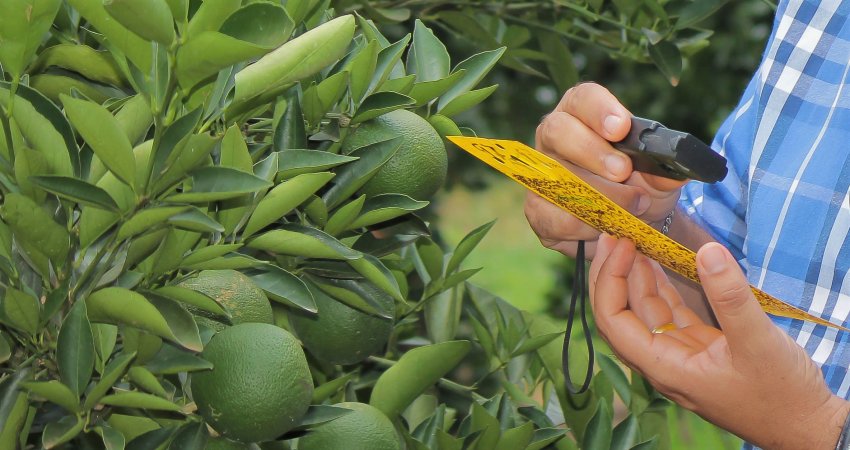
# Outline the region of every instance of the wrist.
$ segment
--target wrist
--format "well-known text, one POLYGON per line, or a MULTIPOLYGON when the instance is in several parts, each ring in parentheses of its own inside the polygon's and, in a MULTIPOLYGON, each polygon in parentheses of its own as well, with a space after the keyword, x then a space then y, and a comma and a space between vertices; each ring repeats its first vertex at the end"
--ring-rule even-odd
POLYGON ((826 441, 820 448, 831 450, 844 450, 850 447, 850 403, 834 395, 830 400, 835 405, 831 408, 833 412, 828 418, 826 433, 824 437, 826 441))

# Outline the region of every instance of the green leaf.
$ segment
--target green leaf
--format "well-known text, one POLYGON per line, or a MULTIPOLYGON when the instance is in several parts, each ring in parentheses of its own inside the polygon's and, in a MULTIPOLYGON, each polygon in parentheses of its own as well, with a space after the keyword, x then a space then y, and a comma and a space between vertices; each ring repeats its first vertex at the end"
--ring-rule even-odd
POLYGON ((287 42, 238 73, 236 77, 234 103, 243 102, 275 88, 300 80, 317 72, 337 60, 343 55, 353 38, 355 23, 353 16, 347 15, 329 21, 287 42))
POLYGON ((631 402, 631 387, 624 371, 609 357, 603 353, 596 351, 596 361, 602 372, 609 380, 619 396, 626 406, 629 406, 631 402))
POLYGON ((729 0, 703 0, 690 3, 682 9, 675 24, 675 29, 679 30, 691 27, 714 14, 723 6, 729 2, 729 0))
POLYGON ((612 417, 608 406, 605 400, 600 397, 596 412, 586 427, 582 444, 582 449, 593 450, 608 450, 611 448, 612 436, 612 417))
POLYGON ((154 374, 160 375, 175 374, 182 372, 189 372, 213 369, 213 364, 199 357, 192 353, 182 350, 170 345, 163 345, 159 352, 153 359, 146 364, 145 368, 154 374))
POLYGON ((38 332, 39 324, 40 305, 38 299, 31 295, 11 287, 7 287, 5 293, 3 300, 0 318, 10 326, 23 332, 30 336, 33 336, 38 332))
POLYGON ((183 303, 213 314, 228 317, 230 316, 229 312, 216 300, 198 291, 180 286, 164 286, 145 293, 147 296, 154 295, 177 302, 183 303))
POLYGON ((383 86, 384 84, 397 69, 403 73, 403 67, 400 62, 403 53, 411 39, 411 34, 408 33, 400 40, 390 45, 386 46, 380 51, 372 80, 368 90, 370 92, 374 92, 383 86))
POLYGON ((262 56, 285 42, 294 29, 294 24, 283 7, 270 3, 263 2, 248 4, 236 11, 225 20, 220 29, 201 32, 194 36, 177 50, 177 80, 186 91, 206 79, 211 78, 224 68, 262 56), (208 51, 211 47, 217 51, 208 51))
POLYGON ((34 184, 45 190, 62 198, 68 199, 81 205, 85 205, 110 211, 117 211, 119 208, 114 199, 104 190, 92 184, 75 178, 60 176, 32 176, 29 180, 34 184))
POLYGON ((244 229, 242 236, 246 239, 255 233, 283 217, 309 198, 333 178, 335 174, 328 172, 321 172, 317 173, 307 173, 296 176, 276 186, 258 203, 244 229))
POLYGON ((189 265, 180 265, 187 269, 192 270, 223 270, 227 269, 234 270, 241 270, 261 267, 267 264, 266 262, 249 256, 238 254, 232 254, 189 265))
POLYGON ((204 247, 194 251, 182 259, 181 265, 187 266, 208 261, 221 256, 234 252, 242 247, 244 244, 217 244, 204 247))
POLYGON ((347 229, 354 229, 368 226, 391 220, 414 211, 421 209, 428 205, 428 201, 419 201, 402 194, 382 194, 367 199, 358 217, 348 225, 347 229))
POLYGON ((337 166, 357 160, 357 157, 336 154, 318 150, 311 150, 291 149, 278 152, 278 178, 286 179, 295 177, 302 174, 320 172, 337 166))
POLYGON ((96 50, 88 45, 64 43, 49 47, 42 51, 29 69, 30 73, 37 73, 46 71, 49 67, 56 67, 75 72, 90 80, 105 84, 116 86, 126 86, 126 81, 119 68, 108 52, 96 50))
POLYGON ((327 233, 332 236, 337 236, 348 227, 348 226, 359 214, 365 202, 366 196, 362 195, 339 207, 329 218, 323 229, 327 233))
POLYGON ((369 86, 374 74, 380 49, 379 43, 375 40, 371 40, 369 43, 362 47, 356 55, 348 61, 343 70, 349 72, 349 95, 355 104, 359 104, 366 94, 369 86))
POLYGON ((415 105, 416 101, 412 98, 406 95, 396 92, 377 92, 366 98, 358 108, 356 113, 352 119, 350 124, 357 124, 377 117, 391 111, 415 105))
POLYGON ((11 95, 11 83, 0 81, 0 104, 7 105, 12 105, 9 112, 17 125, 22 136, 31 147, 39 152, 45 157, 49 174, 72 176, 79 174, 79 152, 72 129, 65 116, 56 105, 39 92, 25 85, 17 85, 15 95, 11 95))
POLYGON ((551 444, 559 440, 565 436, 568 431, 564 429, 546 428, 535 430, 534 436, 530 445, 524 450, 541 450, 551 444))
POLYGON ((104 424, 94 426, 94 431, 100 436, 103 441, 105 450, 124 450, 126 442, 124 435, 116 430, 104 424))
POLYGON ((486 235, 495 223, 495 221, 492 221, 473 230, 462 239, 456 247, 446 268, 445 273, 449 274, 458 269, 463 261, 481 241, 486 235))
POLYGON ((545 345, 564 335, 563 331, 556 333, 551 333, 539 335, 525 339, 522 339, 512 351, 511 356, 512 358, 523 354, 536 351, 545 345))
POLYGON ((461 290, 449 289, 431 298, 424 306, 424 312, 427 334, 430 340, 436 343, 448 341, 455 339, 460 322, 463 291, 461 290))
POLYGON ((101 399, 101 403, 107 405, 131 408, 138 408, 148 410, 154 410, 178 412, 182 409, 180 406, 170 401, 150 394, 139 392, 122 392, 106 396, 101 399))
POLYGON ((397 363, 384 372, 378 379, 373 389, 369 403, 391 417, 398 415, 419 395, 434 384, 458 364, 466 355, 470 349, 470 343, 466 341, 450 341, 416 348, 404 354, 397 363))
POLYGON ((147 417, 121 414, 114 412, 107 418, 107 423, 120 434, 125 437, 128 442, 143 434, 153 430, 161 429, 163 427, 152 419, 147 417))
POLYGON ((194 130, 201 118, 202 111, 200 107, 175 120, 171 125, 166 127, 158 144, 152 151, 148 163, 147 191, 154 191, 159 192, 182 178, 182 174, 178 177, 163 181, 162 178, 169 172, 170 168, 184 150, 194 130))
MULTIPOLYGON (((221 142, 219 164, 223 167, 228 167, 249 173, 253 173, 253 161, 241 131, 238 126, 232 125, 226 132, 221 142)), ((225 229, 224 233, 229 236, 242 221, 244 217, 250 210, 253 204, 253 195, 247 194, 244 196, 235 198, 221 203, 217 216, 218 220, 225 229)))
POLYGON ((12 348, 8 340, 5 336, 3 332, 0 332, 0 364, 7 362, 10 358, 12 354, 12 348))
POLYGON ((57 361, 60 378, 65 385, 78 397, 85 391, 91 377, 95 362, 95 352, 91 325, 87 316, 87 304, 82 301, 76 301, 64 320, 60 329, 57 344, 57 361))
POLYGON ((415 83, 408 95, 415 100, 417 106, 421 106, 426 104, 432 100, 445 94, 456 86, 462 79, 466 73, 465 69, 455 70, 451 75, 441 79, 430 81, 419 82, 415 83))
POLYGON ((445 93, 441 95, 439 102, 439 109, 441 109, 459 96, 472 90, 490 71, 496 64, 505 52, 506 48, 502 47, 497 49, 483 52, 474 55, 459 63, 453 70, 452 77, 461 74, 462 78, 451 86, 445 93))
POLYGON ((147 73, 151 67, 151 44, 133 33, 115 20, 106 11, 102 0, 70 0, 67 2, 100 33, 106 38, 106 42, 113 46, 129 59, 140 71, 147 73))
POLYGON ((189 206, 166 206, 164 207, 155 207, 143 209, 135 214, 119 228, 117 238, 123 240, 150 230, 152 228, 163 223, 170 218, 189 209, 189 206))
POLYGON ((611 450, 629 450, 636 444, 639 437, 639 429, 637 420, 633 414, 629 414, 626 418, 621 421, 613 430, 612 435, 611 450))
POLYGON ((2 216, 13 232, 17 240, 29 249, 36 250, 43 254, 57 267, 63 267, 70 249, 70 237, 68 231, 57 223, 53 219, 42 207, 30 199, 20 194, 11 193, 6 195, 2 210, 2 216))
POLYGON ((241 7, 242 4, 241 0, 204 0, 200 5, 195 13, 189 22, 186 34, 186 40, 189 41, 198 34, 205 31, 218 31, 228 17, 241 7))
POLYGON ((300 86, 286 90, 284 96, 278 98, 274 104, 273 117, 273 149, 280 151, 295 149, 306 148, 307 144, 307 135, 304 117, 302 113, 301 102, 299 95, 300 91, 300 86))
POLYGON ((656 435, 651 438, 632 447, 631 450, 655 450, 660 446, 659 442, 660 440, 658 435, 656 435))
POLYGON ((314 428, 324 423, 329 422, 352 412, 352 410, 347 408, 329 405, 311 405, 299 423, 294 429, 297 430, 309 429, 314 428))
POLYGON ((43 154, 24 146, 15 150, 14 171, 15 178, 21 193, 29 197, 38 203, 43 203, 47 195, 41 188, 40 190, 30 178, 47 172, 47 161, 43 154))
POLYGON ((175 435, 168 448, 170 450, 204 450, 207 446, 208 434, 205 422, 197 421, 199 422, 189 422, 182 426, 175 435))
POLYGON ((531 422, 526 422, 523 425, 505 430, 499 440, 495 450, 503 450, 524 449, 530 444, 534 434, 534 424, 531 422))
POLYGON ((217 142, 217 138, 204 134, 197 134, 189 137, 185 144, 178 147, 173 155, 176 155, 171 162, 167 163, 160 177, 154 185, 153 191, 159 193, 176 183, 181 182, 185 180, 186 173, 198 167, 206 164, 209 160, 209 154, 215 146, 217 142))
POLYGON ((44 428, 42 435, 42 444, 45 449, 51 449, 69 441, 78 435, 82 430, 85 424, 84 420, 77 416, 65 416, 57 421, 47 423, 44 428))
POLYGON ((178 303, 156 296, 152 296, 148 300, 160 313, 165 320, 171 332, 171 336, 161 336, 175 342, 188 349, 200 352, 203 348, 196 322, 191 314, 183 307, 178 303))
POLYGON ((87 395, 83 406, 85 410, 89 410, 94 407, 113 386, 124 374, 128 366, 136 355, 134 351, 133 353, 125 353, 118 355, 107 365, 101 378, 87 395))
POLYGON ((62 407, 71 413, 75 413, 80 410, 79 399, 78 395, 72 392, 68 387, 57 380, 52 380, 44 382, 28 382, 22 383, 23 387, 32 393, 62 407))
POLYGON ((67 115, 71 122, 102 163, 120 179, 132 187, 135 187, 136 162, 131 143, 113 115, 106 108, 89 101, 62 95, 61 99, 67 115))
POLYGON ((321 404, 322 402, 338 392, 355 377, 356 373, 348 373, 337 378, 326 382, 323 384, 316 386, 312 395, 311 403, 315 405, 321 404))
POLYGON ((317 307, 314 299, 306 284, 298 277, 287 271, 275 266, 266 265, 261 272, 253 273, 249 273, 251 280, 267 294, 269 299, 293 306, 313 313, 317 312, 317 307))
POLYGON ((17 81, 24 72, 52 24, 58 12, 62 2, 58 0, 10 0, 3 5, 4 14, 0 18, 0 63, 5 71, 11 74, 13 80, 17 81))
POLYGON ((168 308, 168 302, 158 301, 156 305, 138 293, 126 289, 115 287, 108 287, 92 293, 85 302, 88 307, 89 317, 92 321, 132 326, 169 340, 192 350, 200 351, 202 347, 194 321, 186 311, 181 309, 168 308), (177 316, 165 318, 159 308, 168 313, 177 313, 177 316), (173 332, 171 326, 176 326, 173 332), (184 315, 176 311, 182 311, 184 315))
POLYGON ((469 426, 470 434, 479 432, 476 448, 483 448, 492 449, 496 447, 500 436, 500 426, 499 421, 488 412, 481 404, 474 402, 471 407, 469 426))
POLYGON ((371 315, 381 318, 392 320, 394 316, 394 311, 386 309, 385 304, 376 299, 373 291, 366 290, 361 282, 354 280, 346 279, 323 278, 307 275, 305 280, 311 289, 318 289, 320 292, 313 291, 314 298, 324 295, 328 296, 350 307, 371 315))
POLYGON ((0 412, 0 423, 4 423, 4 427, 0 429, 0 446, 3 448, 18 448, 19 434, 27 419, 29 408, 29 403, 26 392, 17 391, 16 386, 10 386, 0 404, 3 408, 0 412))
POLYGON ((285 224, 274 230, 267 232, 248 241, 248 247, 287 255, 329 259, 356 259, 361 257, 360 253, 351 249, 329 235, 313 228, 296 224, 285 224))
POLYGON ((349 82, 349 72, 346 71, 337 73, 326 78, 318 84, 314 83, 303 92, 303 112, 305 120, 310 124, 317 125, 324 116, 327 113, 335 106, 345 92, 349 82))
POLYGON ((404 298, 401 294, 397 280, 381 261, 372 255, 364 254, 362 258, 348 260, 346 261, 354 270, 376 286, 399 302, 404 302, 404 298))
POLYGON ((378 92, 394 92, 402 94, 406 94, 409 93, 415 83, 416 77, 415 73, 401 77, 389 79, 386 81, 379 87, 378 92))
POLYGON ((681 53, 676 45, 668 41, 662 41, 654 45, 648 44, 648 51, 651 58, 655 64, 668 79, 672 86, 678 85, 683 66, 683 62, 681 53))
POLYGON ((271 183, 254 175, 230 168, 224 167, 203 167, 192 171, 191 176, 191 189, 171 196, 166 199, 175 202, 208 202, 229 199, 243 194, 255 192, 270 187, 271 183))
POLYGON ((414 73, 418 82, 438 80, 444 78, 449 74, 450 58, 445 46, 421 20, 416 18, 413 35, 413 42, 408 54, 407 65, 407 69, 408 73, 414 73))
POLYGON ((498 85, 493 85, 488 87, 467 92, 459 95, 449 102, 439 108, 438 107, 438 112, 443 115, 450 117, 458 114, 482 102, 492 94, 498 87, 498 85))
POLYGON ((224 231, 224 228, 221 224, 210 218, 208 214, 196 207, 191 208, 172 216, 167 219, 168 223, 182 229, 193 231, 213 233, 220 233, 224 231))
POLYGON ((151 393, 161 397, 167 397, 168 394, 159 382, 154 374, 146 368, 142 366, 134 366, 129 369, 128 374, 130 380, 137 386, 151 393))
POLYGON ((96 362, 95 369, 101 374, 104 372, 107 362, 110 358, 117 342, 118 329, 115 325, 99 323, 91 324, 96 357, 96 362))
POLYGON ((337 206, 344 200, 348 198, 364 185, 400 148, 402 141, 402 137, 395 137, 388 140, 381 141, 352 151, 349 155, 360 159, 344 166, 338 170, 333 185, 325 193, 322 198, 329 209, 337 206))
POLYGON ((164 0, 104 0, 104 7, 110 16, 133 33, 146 40, 155 41, 163 45, 170 45, 175 38, 174 21, 170 8, 164 0))
POLYGON ((537 37, 540 43, 540 48, 545 54, 549 56, 545 63, 550 77, 554 82, 559 92, 564 92, 573 86, 577 84, 580 79, 578 69, 575 64, 573 55, 568 46, 560 35, 553 32, 537 32, 537 37))

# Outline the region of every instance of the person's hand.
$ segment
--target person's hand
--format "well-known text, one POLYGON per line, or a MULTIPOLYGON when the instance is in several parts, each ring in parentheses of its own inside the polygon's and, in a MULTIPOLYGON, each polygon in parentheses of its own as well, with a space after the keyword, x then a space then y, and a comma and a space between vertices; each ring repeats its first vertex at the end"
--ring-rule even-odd
MULTIPOLYGON (((630 212, 649 223, 660 223, 675 206, 683 182, 632 171, 632 162, 627 155, 615 149, 610 143, 622 140, 629 132, 631 114, 608 90, 597 84, 583 83, 568 90, 552 113, 548 114, 536 130, 536 148, 559 162, 630 212)), ((577 240, 587 240, 587 257, 592 257, 599 232, 536 194, 529 192, 526 199, 525 212, 527 219, 543 245, 570 256, 575 256, 577 240)))
POLYGON ((771 322, 758 304, 744 275, 729 252, 718 243, 707 243, 698 252, 697 265, 701 283, 722 329, 707 326, 686 307, 658 264, 637 253, 631 241, 603 235, 598 242, 596 256, 590 268, 590 294, 598 330, 622 361, 645 376, 656 389, 677 403, 750 442, 769 449, 807 449, 834 448, 850 405, 830 392, 819 369, 800 346, 771 322))

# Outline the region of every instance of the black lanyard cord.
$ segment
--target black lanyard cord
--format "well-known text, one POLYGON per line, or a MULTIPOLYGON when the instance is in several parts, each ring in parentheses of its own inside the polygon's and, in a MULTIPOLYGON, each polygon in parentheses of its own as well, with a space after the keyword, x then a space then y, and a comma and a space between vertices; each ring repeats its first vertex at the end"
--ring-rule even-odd
POLYGON ((562 353, 562 362, 566 388, 570 394, 579 394, 587 391, 591 382, 594 363, 594 353, 591 333, 587 322, 586 303, 587 291, 585 269, 585 241, 578 241, 577 253, 575 259, 574 285, 572 290, 562 353), (575 319, 577 302, 580 302, 580 317, 588 353, 588 363, 584 381, 582 385, 577 388, 571 379, 569 369, 569 354, 571 334, 575 319))

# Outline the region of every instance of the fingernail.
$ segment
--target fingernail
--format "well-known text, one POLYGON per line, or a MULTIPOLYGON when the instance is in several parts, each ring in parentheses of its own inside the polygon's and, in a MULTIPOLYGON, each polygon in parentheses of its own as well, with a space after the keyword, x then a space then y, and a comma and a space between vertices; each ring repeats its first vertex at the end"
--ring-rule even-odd
POLYGON ((639 216, 643 214, 648 210, 651 205, 651 199, 649 195, 642 194, 638 197, 634 214, 639 216))
POLYGON ((622 121, 622 118, 616 115, 609 115, 604 119, 603 126, 605 130, 609 135, 617 132, 620 125, 622 121))
POLYGON ((718 274, 726 269, 727 265, 727 259, 724 251, 719 244, 709 244, 701 251, 700 260, 701 264, 708 274, 718 274))
POLYGON ((611 174, 615 176, 620 176, 624 173, 626 169, 626 165, 625 156, 620 155, 616 154, 611 154, 605 157, 604 164, 607 171, 611 174))

